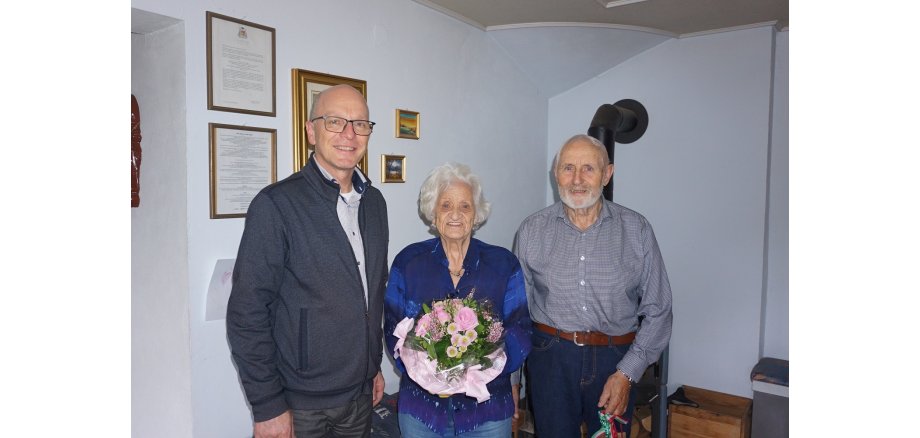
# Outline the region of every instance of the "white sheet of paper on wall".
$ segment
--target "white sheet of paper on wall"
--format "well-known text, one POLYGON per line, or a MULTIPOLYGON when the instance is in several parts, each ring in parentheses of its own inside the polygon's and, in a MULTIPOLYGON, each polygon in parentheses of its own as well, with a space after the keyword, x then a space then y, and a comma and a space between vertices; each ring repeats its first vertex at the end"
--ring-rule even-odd
POLYGON ((228 302, 232 286, 232 274, 235 263, 235 259, 217 259, 208 290, 206 306, 206 321, 219 320, 225 319, 227 310, 228 302))

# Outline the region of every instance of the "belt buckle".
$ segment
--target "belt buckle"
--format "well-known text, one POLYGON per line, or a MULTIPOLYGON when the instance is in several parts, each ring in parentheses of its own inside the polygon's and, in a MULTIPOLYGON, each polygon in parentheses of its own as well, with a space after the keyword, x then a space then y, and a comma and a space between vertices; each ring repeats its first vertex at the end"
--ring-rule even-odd
POLYGON ((578 339, 578 334, 582 332, 573 332, 573 342, 578 346, 585 346, 585 344, 583 343, 579 343, 577 339, 578 339))

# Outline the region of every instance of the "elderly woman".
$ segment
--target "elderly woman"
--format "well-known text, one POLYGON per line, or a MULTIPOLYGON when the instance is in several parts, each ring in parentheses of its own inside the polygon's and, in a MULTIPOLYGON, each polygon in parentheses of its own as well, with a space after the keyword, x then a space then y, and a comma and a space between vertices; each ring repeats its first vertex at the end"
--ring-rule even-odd
POLYGON ((479 178, 465 165, 448 163, 433 170, 421 186, 418 203, 420 215, 438 237, 406 246, 393 260, 385 297, 385 339, 391 355, 398 339, 392 334, 398 323, 406 317, 417 317, 422 310, 422 304, 450 297, 463 298, 473 291, 473 298, 480 302, 489 301, 495 314, 501 318, 505 331, 504 345, 507 361, 501 373, 486 386, 492 397, 481 403, 466 394, 455 394, 448 397, 431 394, 410 378, 401 359, 395 361, 402 374, 398 401, 400 430, 405 437, 438 437, 449 436, 506 438, 510 435, 515 406, 510 375, 521 366, 530 350, 531 325, 520 264, 514 255, 504 248, 487 244, 472 237, 472 233, 488 218, 490 206, 484 197, 479 178))

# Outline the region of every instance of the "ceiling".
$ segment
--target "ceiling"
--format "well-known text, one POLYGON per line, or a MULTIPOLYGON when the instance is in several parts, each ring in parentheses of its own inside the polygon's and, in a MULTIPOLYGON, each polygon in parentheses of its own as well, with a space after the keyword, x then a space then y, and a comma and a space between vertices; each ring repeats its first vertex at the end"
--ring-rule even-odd
POLYGON ((132 34, 148 34, 166 28, 181 22, 180 20, 173 18, 133 8, 131 10, 131 30, 132 34))
POLYGON ((500 26, 540 23, 586 23, 641 27, 679 36, 775 21, 778 29, 788 28, 789 18, 789 0, 545 0, 414 0, 484 30, 492 30, 500 26), (605 7, 606 4, 621 4, 613 7, 605 7))
MULTIPOLYGON (((624 5, 608 8, 604 6, 611 0, 413 0, 416 2, 482 30, 501 46, 511 59, 545 97, 552 97, 607 71, 630 58, 668 40, 751 27, 774 26, 778 29, 788 29, 789 0, 617 0, 624 5)), ((176 20, 150 13, 139 14, 132 9, 132 32, 145 33, 175 24, 176 20)))
POLYGON ((628 59, 665 41, 745 28, 774 26, 778 29, 788 29, 788 0, 622 0, 610 2, 624 5, 608 8, 604 6, 611 0, 413 0, 419 3, 484 31, 501 46, 512 60, 546 97, 552 97, 607 71, 628 59))

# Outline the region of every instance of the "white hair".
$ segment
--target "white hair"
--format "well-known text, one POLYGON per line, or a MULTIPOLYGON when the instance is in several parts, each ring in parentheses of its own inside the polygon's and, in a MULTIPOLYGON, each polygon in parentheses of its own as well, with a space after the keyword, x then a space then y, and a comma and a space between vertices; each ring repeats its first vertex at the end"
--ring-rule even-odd
POLYGON ((580 141, 589 143, 598 149, 603 161, 603 166, 610 164, 610 159, 605 145, 595 138, 585 134, 579 134, 571 137, 560 147, 556 154, 552 163, 552 170, 555 175, 557 165, 563 149, 570 144, 580 141))
POLYGON ((463 183, 470 187, 472 194, 475 216, 472 229, 476 230, 488 219, 491 209, 491 205, 485 198, 479 177, 471 171, 470 167, 463 164, 449 162, 433 169, 426 178, 421 187, 418 200, 419 215, 423 220, 433 231, 438 232, 434 223, 436 204, 439 197, 446 188, 455 183, 463 183))

